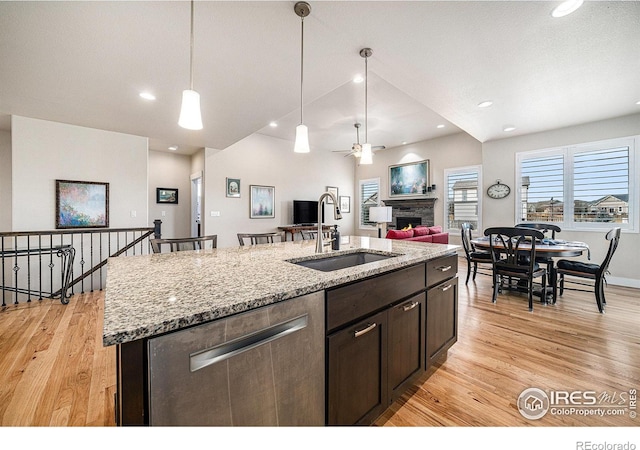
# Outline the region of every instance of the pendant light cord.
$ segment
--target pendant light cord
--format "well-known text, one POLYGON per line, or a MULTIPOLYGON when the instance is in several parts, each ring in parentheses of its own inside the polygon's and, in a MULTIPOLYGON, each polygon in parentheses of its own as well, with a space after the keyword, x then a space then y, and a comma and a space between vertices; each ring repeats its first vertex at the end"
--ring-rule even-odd
POLYGON ((303 74, 304 60, 304 17, 301 17, 301 76, 300 74, 301 84, 300 91, 301 117, 300 123, 302 124, 304 123, 303 118, 303 82, 304 78, 303 74))
POLYGON ((368 58, 369 57, 365 56, 365 143, 369 143, 368 138, 368 58))
POLYGON ((190 90, 193 90, 193 59, 194 37, 194 33, 193 29, 194 27, 194 0, 191 0, 191 6, 190 29, 190 90))

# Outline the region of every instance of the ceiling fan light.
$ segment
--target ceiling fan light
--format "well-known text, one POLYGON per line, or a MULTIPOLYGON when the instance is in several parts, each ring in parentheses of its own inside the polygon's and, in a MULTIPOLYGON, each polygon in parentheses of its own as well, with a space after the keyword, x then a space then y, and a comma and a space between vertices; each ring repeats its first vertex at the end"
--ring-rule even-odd
POLYGON ((203 128, 200 105, 200 95, 195 90, 184 90, 183 94, 181 110, 178 123, 181 127, 192 130, 199 130, 203 128))
POLYGON ((362 151, 360 159, 360 165, 369 165, 373 163, 372 158, 372 153, 371 144, 366 143, 362 145, 362 151))
POLYGON ((301 124, 296 127, 296 134, 294 148, 294 153, 309 153, 310 149, 308 135, 308 128, 303 124, 301 124))

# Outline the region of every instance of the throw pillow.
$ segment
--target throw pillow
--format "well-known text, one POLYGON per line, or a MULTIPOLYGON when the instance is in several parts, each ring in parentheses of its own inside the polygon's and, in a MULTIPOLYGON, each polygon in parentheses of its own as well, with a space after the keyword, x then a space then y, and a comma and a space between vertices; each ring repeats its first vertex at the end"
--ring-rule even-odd
POLYGON ((437 234, 442 233, 442 227, 440 226, 431 226, 433 227, 429 227, 429 234, 437 234))
POLYGON ((428 235, 429 233, 429 228, 425 226, 418 226, 414 228, 414 236, 421 236, 428 235))

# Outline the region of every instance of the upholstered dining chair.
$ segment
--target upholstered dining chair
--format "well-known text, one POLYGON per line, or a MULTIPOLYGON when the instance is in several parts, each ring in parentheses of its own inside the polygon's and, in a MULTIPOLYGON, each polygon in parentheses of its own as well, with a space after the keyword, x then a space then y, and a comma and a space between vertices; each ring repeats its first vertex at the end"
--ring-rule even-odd
POLYGON ((471 232, 475 229, 472 224, 466 222, 461 224, 461 237, 467 263, 467 274, 465 283, 467 285, 472 271, 472 263, 473 265, 473 280, 475 281, 479 263, 492 265, 492 260, 490 252, 476 249, 471 242, 473 237, 471 232))
POLYGON ((190 250, 199 250, 209 248, 217 248, 217 235, 209 235, 209 236, 182 238, 158 239, 150 239, 150 241, 153 253, 162 253, 163 247, 168 248, 170 252, 190 250))
POLYGON ((540 230, 512 227, 493 227, 485 229, 484 234, 490 238, 490 250, 493 266, 493 295, 492 300, 495 304, 505 276, 509 281, 513 279, 526 281, 526 288, 528 295, 529 311, 533 311, 533 280, 541 277, 543 299, 546 294, 546 288, 547 270, 535 261, 536 239, 542 240, 544 236, 540 230), (525 254, 528 258, 522 258, 525 254))
MULTIPOLYGON (((612 258, 618 246, 621 228, 617 227, 608 231, 604 238, 609 241, 608 250, 603 261, 599 264, 561 259, 557 261, 556 270, 559 277, 559 291, 561 297, 565 289, 570 290, 589 292, 594 292, 597 305, 600 313, 604 313, 604 309, 606 302, 604 292, 605 276, 612 258), (589 286, 593 289, 587 290, 583 288, 566 287, 564 282, 571 283, 571 285, 589 286), (572 280, 571 277, 592 280, 593 284, 589 283, 584 283, 572 280), (566 281, 565 276, 570 276, 566 281)), ((558 288, 554 285, 554 289, 558 288)))
POLYGON ((270 233, 237 233, 238 240, 240 246, 244 246, 247 242, 251 245, 254 245, 268 243, 272 243, 281 241, 283 237, 282 233, 278 232, 274 232, 270 233), (274 238, 279 238, 277 239, 274 242, 274 238))

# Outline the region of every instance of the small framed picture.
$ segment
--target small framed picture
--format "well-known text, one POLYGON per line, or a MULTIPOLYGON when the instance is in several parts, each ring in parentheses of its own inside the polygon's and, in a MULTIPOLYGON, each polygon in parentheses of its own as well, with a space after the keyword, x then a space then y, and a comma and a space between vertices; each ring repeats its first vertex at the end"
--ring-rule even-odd
POLYGON ((350 213, 350 196, 340 196, 339 199, 339 204, 341 213, 350 213))
POLYGON ((241 196, 240 193, 240 179, 232 178, 228 178, 227 176, 226 181, 226 196, 229 197, 239 198, 241 196))
POLYGON ((275 218, 275 187, 273 186, 250 185, 250 218, 275 218))
POLYGON ((164 204, 178 204, 178 188, 156 188, 156 202, 164 204))
MULTIPOLYGON (((337 201, 338 198, 338 188, 336 187, 331 186, 327 186, 327 192, 329 192, 333 194, 335 197, 337 201)), ((328 204, 333 204, 333 202, 331 198, 328 198, 326 202, 328 204)))

